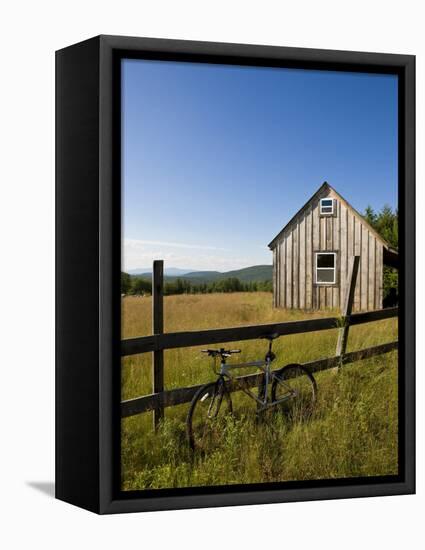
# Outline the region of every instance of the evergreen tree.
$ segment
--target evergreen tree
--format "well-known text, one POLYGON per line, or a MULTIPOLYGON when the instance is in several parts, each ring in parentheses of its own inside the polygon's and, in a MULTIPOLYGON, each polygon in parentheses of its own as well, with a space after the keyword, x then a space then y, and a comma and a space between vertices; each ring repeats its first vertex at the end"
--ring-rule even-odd
MULTIPOLYGON (((393 211, 389 205, 384 205, 380 212, 375 213, 371 206, 367 207, 364 214, 366 220, 381 236, 391 247, 398 248, 398 210, 393 211)), ((398 270, 384 265, 383 287, 384 304, 395 305, 398 301, 398 270)))
POLYGON ((152 285, 150 280, 142 278, 143 277, 133 277, 132 280, 131 291, 130 289, 131 294, 138 295, 150 295, 152 292, 152 285))
POLYGON ((121 272, 121 293, 123 294, 127 294, 130 292, 131 286, 131 279, 130 275, 124 272, 121 272))

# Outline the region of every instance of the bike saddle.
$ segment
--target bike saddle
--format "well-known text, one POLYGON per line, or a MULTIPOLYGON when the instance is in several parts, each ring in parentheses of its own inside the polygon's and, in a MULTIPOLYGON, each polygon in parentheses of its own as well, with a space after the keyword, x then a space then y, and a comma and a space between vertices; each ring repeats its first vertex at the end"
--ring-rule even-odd
POLYGON ((276 339, 281 335, 278 333, 272 333, 262 336, 263 339, 272 340, 276 339))

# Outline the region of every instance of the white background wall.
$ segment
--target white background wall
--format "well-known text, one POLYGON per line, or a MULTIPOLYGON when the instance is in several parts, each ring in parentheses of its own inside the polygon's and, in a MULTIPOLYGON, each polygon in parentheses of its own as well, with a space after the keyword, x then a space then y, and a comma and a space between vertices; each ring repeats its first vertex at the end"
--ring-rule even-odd
MULTIPOLYGON (((291 1, 209 0, 149 1, 109 0, 35 1, 3 2, 0 17, 1 64, 0 107, 1 156, 0 171, 1 298, 0 399, 0 503, 1 511, 0 544, 5 548, 87 548, 98 544, 105 548, 123 548, 127 545, 179 548, 258 548, 262 546, 337 549, 423 547, 424 486, 423 475, 424 447, 423 398, 418 402, 418 496, 410 496, 336 501, 99 517, 48 497, 54 474, 54 176, 54 50, 101 33, 141 36, 417 54, 417 152, 418 205, 424 205, 424 143, 425 52, 423 19, 419 1, 291 1)), ((424 215, 418 217, 418 281, 424 281, 423 258, 420 244, 424 234, 424 215)), ((417 387, 424 389, 424 353, 419 349, 417 387)), ((419 311, 425 307, 423 285, 419 286, 419 311)), ((418 325, 419 336, 424 327, 421 321, 418 325)))

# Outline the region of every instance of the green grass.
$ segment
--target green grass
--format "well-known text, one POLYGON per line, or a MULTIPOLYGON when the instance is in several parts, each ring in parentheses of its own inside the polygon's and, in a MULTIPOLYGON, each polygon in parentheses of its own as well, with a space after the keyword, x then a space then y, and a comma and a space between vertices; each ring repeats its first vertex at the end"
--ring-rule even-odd
MULTIPOLYGON (((269 413, 257 422, 254 403, 241 393, 233 394, 236 418, 228 421, 220 447, 203 456, 191 455, 185 439, 185 419, 189 404, 166 409, 166 418, 157 434, 152 431, 152 413, 147 413, 122 420, 122 486, 124 490, 210 485, 385 475, 397 473, 397 351, 381 356, 344 367, 341 371, 328 371, 317 374, 318 401, 313 417, 308 423, 290 424, 279 413, 269 413)), ((229 295, 170 296, 165 299, 165 327, 167 331, 220 327, 273 322, 332 315, 337 312, 297 312, 272 309, 270 293, 238 293, 229 295)), ((200 354, 198 347, 165 351, 165 388, 170 389, 214 380, 210 360, 200 354)), ((277 355, 276 367, 292 362, 303 362, 334 354, 337 334, 336 329, 315 333, 282 337, 275 342, 274 349, 277 355)), ((122 398, 127 399, 151 392, 151 358, 150 353, 124 358, 122 366, 122 398)), ((351 328, 348 349, 354 350, 397 339, 397 319, 392 319, 351 328)), ((150 334, 151 299, 130 297, 123 300, 123 321, 124 337, 150 334)), ((256 340, 231 344, 242 349, 241 360, 248 360, 264 356, 266 342, 256 340)))

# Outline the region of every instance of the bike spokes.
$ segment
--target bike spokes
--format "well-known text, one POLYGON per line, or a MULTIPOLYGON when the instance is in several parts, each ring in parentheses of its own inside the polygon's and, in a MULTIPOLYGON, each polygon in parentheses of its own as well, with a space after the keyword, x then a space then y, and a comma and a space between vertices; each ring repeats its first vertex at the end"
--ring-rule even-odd
POLYGON ((300 365, 292 365, 282 369, 275 377, 273 384, 272 398, 291 422, 299 422, 307 420, 311 417, 316 399, 316 384, 313 377, 305 368, 300 365))
POLYGON ((228 416, 232 409, 231 404, 230 397, 226 391, 223 384, 217 384, 213 383, 206 386, 198 393, 192 404, 188 417, 188 429, 189 441, 192 448, 205 451, 211 450, 219 444, 222 439, 226 426, 228 416))

